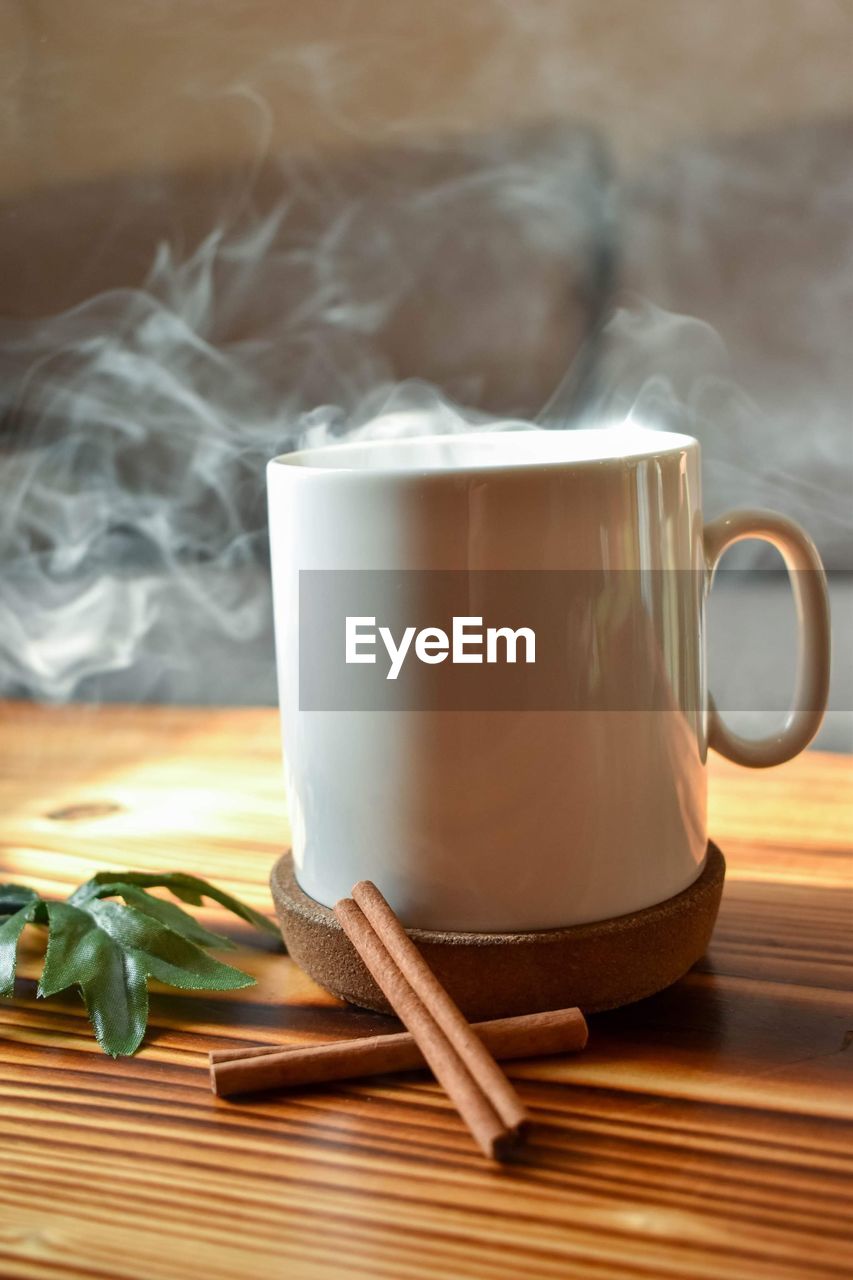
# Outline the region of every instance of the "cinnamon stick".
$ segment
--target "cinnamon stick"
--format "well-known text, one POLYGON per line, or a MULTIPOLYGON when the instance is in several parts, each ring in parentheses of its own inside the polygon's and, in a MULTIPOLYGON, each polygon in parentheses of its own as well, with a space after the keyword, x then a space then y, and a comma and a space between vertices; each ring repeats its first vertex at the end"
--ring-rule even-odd
POLYGON ((519 1135, 508 1128, 478 1082, 462 1061, 431 1012, 412 988, 358 904, 352 898, 340 900, 333 908, 341 926, 397 1015, 414 1037, 427 1064, 456 1107, 484 1154, 497 1160, 507 1154, 519 1135))
MULTIPOLYGON (((416 1069, 425 1066, 425 1060, 411 1032, 375 1035, 316 1045, 284 1048, 277 1046, 215 1051, 210 1053, 211 1087, 216 1094, 223 1097, 272 1089, 295 1087, 416 1069)), ((499 1060, 532 1058, 582 1050, 587 1040, 586 1022, 580 1010, 572 1008, 482 1022, 472 1028, 492 1055, 499 1060)))
POLYGON ((516 1131, 527 1122, 527 1114, 517 1092, 428 965, 378 888, 371 881, 361 881, 352 889, 352 897, 361 909, 409 984, 426 1006, 470 1073, 476 1079, 507 1128, 516 1131))

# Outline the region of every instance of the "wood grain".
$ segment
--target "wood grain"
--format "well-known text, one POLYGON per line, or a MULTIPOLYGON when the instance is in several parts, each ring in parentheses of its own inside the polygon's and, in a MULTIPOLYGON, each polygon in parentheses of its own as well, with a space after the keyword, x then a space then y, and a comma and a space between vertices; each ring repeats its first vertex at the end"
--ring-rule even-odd
MULTIPOLYGON (((259 978, 247 992, 193 994, 154 988, 148 1040, 136 1058, 115 1063, 99 1053, 76 995, 35 1002, 40 932, 25 937, 17 996, 0 1005, 0 1273, 5 1277, 308 1277, 469 1277, 473 1279, 675 1277, 787 1280, 850 1275, 853 1154, 853 761, 811 752, 780 769, 752 773, 714 759, 710 832, 728 855, 729 873, 719 925, 708 957, 679 985, 641 1005, 592 1019, 590 1045, 581 1056, 509 1065, 535 1123, 522 1162, 496 1171, 480 1158, 445 1098, 425 1074, 388 1077, 232 1104, 212 1098, 205 1065, 208 1049, 258 1043, 299 1044, 389 1029, 391 1021, 346 1008, 320 991, 283 955, 213 910, 204 916, 241 943, 234 960, 259 978)), ((0 710, 0 855, 2 874, 58 896, 102 866, 184 870, 208 876, 268 911, 268 869, 286 839, 276 716, 271 712, 78 707, 53 710, 3 703, 0 710)))

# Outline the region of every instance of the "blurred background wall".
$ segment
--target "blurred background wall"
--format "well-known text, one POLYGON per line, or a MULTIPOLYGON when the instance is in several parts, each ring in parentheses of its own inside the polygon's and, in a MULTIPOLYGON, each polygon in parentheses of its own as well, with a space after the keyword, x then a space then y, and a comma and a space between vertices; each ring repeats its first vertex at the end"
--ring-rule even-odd
MULTIPOLYGON (((817 539, 831 571, 837 645, 832 711, 820 743, 853 747, 853 422, 853 169, 853 11, 838 0, 646 0, 575 0, 322 3, 5 0, 0 5, 0 690, 9 696, 265 702, 274 698, 262 466, 268 456, 297 442, 363 422, 384 405, 439 405, 434 387, 476 412, 536 416, 553 425, 628 406, 699 435, 704 447, 709 515, 735 503, 764 502, 799 518, 817 539)), ((783 578, 738 573, 711 604, 711 668, 733 710, 775 705, 790 682, 792 617, 783 578)))

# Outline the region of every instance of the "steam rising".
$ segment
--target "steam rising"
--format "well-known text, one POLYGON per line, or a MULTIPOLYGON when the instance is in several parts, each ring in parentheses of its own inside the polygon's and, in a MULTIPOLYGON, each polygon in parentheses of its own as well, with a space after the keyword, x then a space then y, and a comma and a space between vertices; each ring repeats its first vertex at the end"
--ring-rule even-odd
POLYGON ((848 485, 833 483, 836 472, 853 476, 849 417, 819 399, 804 430, 779 430, 776 416, 736 387, 725 346, 710 325, 637 300, 611 312, 609 242, 615 231, 613 192, 591 134, 574 129, 568 148, 556 136, 527 159, 481 139, 474 164, 461 148, 453 172, 436 176, 414 193, 381 181, 379 198, 346 200, 306 231, 286 198, 265 215, 218 227, 189 255, 161 244, 143 288, 107 291, 54 318, 0 325, 0 412, 9 425, 0 465, 0 693, 50 699, 113 696, 171 698, 190 688, 249 702, 270 697, 272 673, 264 466, 278 452, 343 436, 419 430, 463 431, 500 419, 554 428, 628 418, 697 435, 704 445, 707 511, 743 502, 774 506, 803 521, 841 567, 849 567, 853 520, 848 485), (120 676, 134 668, 131 692, 120 676), (435 379, 402 378, 400 369, 435 379))
POLYGON ((772 507, 799 521, 820 544, 827 566, 846 569, 853 566, 853 425, 837 403, 838 389, 829 387, 806 421, 791 420, 789 405, 765 406, 749 395, 734 379, 730 354, 717 331, 706 321, 665 311, 647 301, 635 300, 634 305, 617 310, 603 333, 599 392, 586 411, 590 420, 630 417, 669 430, 684 431, 700 439, 703 451, 703 484, 708 512, 739 505, 772 507))
MULTIPOLYGON (((269 449, 287 446, 285 416, 273 412, 261 380, 239 353, 219 351, 205 339, 211 321, 212 271, 221 247, 216 236, 187 263, 175 267, 163 251, 145 290, 112 292, 6 340, 4 385, 16 391, 14 406, 30 445, 5 460, 7 502, 2 514, 5 570, 0 588, 1 681, 5 688, 49 698, 69 698, 85 678, 129 667, 153 630, 163 598, 177 594, 199 621, 238 642, 264 626, 266 604, 257 591, 248 592, 239 570, 258 558, 259 526, 248 528, 240 491, 251 490, 249 506, 260 501, 258 478, 269 449)), ((242 245, 235 284, 239 288, 249 254, 263 252, 261 235, 242 245)), ((190 660, 179 642, 174 660, 190 660)))
MULTIPOLYGON (((2 457, 4 502, 0 516, 0 692, 50 699, 110 693, 109 675, 138 665, 138 696, 165 696, 218 636, 220 662, 227 667, 228 651, 270 631, 264 467, 269 457, 293 447, 326 442, 343 434, 413 433, 424 428, 445 432, 468 429, 489 415, 460 409, 423 382, 383 383, 381 360, 359 355, 359 337, 376 325, 382 301, 372 308, 347 299, 339 281, 322 279, 327 253, 318 256, 318 289, 291 312, 283 295, 280 314, 261 334, 223 345, 214 336, 268 287, 269 273, 290 274, 299 262, 277 259, 273 244, 285 211, 279 210, 248 232, 231 238, 218 230, 182 263, 163 245, 143 289, 107 292, 66 313, 31 325, 6 325, 1 334, 2 410, 16 428, 18 448, 2 457), (312 362, 332 361, 345 333, 350 349, 329 377, 351 402, 306 409, 304 383, 310 380, 312 362), (290 385, 283 388, 278 363, 294 371, 290 385)), ((212 684, 230 677, 211 672, 212 684)))

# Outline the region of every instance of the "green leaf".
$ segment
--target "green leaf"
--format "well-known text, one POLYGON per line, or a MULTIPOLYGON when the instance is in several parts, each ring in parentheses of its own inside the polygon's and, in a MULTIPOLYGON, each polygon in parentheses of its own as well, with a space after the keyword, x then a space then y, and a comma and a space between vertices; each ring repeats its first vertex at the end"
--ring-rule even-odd
POLYGON ((75 985, 80 988, 99 1044, 110 1055, 132 1054, 140 1044, 146 1028, 148 1008, 147 980, 149 976, 181 989, 234 989, 253 984, 254 978, 216 960, 199 947, 150 916, 129 906, 93 899, 84 909, 69 903, 48 903, 50 934, 39 994, 46 997, 75 985))
POLYGON ((11 883, 0 885, 0 916, 12 915, 32 902, 39 900, 39 895, 27 887, 11 883))
POLYGON ((216 902, 234 914, 258 928, 277 935, 277 926, 267 917, 231 895, 202 879, 185 873, 153 873, 113 872, 100 872, 79 888, 69 900, 73 905, 84 906, 92 899, 114 895, 117 891, 110 886, 129 885, 144 889, 156 887, 165 887, 182 901, 192 905, 201 906, 205 897, 216 902))
POLYGON ((74 985, 80 988, 98 1042, 104 1051, 114 1057, 135 1052, 145 1034, 148 1010, 147 976, 144 964, 136 953, 126 950, 109 936, 87 912, 65 903, 53 902, 47 904, 50 931, 45 963, 38 994, 47 997, 74 985))
POLYGON ((5 885, 0 890, 3 904, 13 905, 15 901, 23 902, 11 915, 7 915, 0 927, 0 996, 11 997, 14 993, 18 941, 26 925, 34 921, 43 905, 38 895, 20 886, 5 885), (10 890, 17 890, 17 897, 8 891, 10 890))
POLYGON ((133 885, 117 883, 109 886, 109 897, 122 897, 127 905, 131 906, 159 921, 174 932, 199 946, 225 950, 236 950, 236 944, 229 938, 206 929, 191 915, 175 904, 156 897, 133 885))
POLYGON ((229 990, 252 985, 254 978, 210 956, 204 948, 234 948, 232 941, 205 928, 181 907, 146 892, 148 888, 165 887, 181 900, 199 906, 208 897, 257 927, 276 934, 276 926, 265 916, 202 879, 182 873, 162 874, 101 872, 76 890, 67 902, 45 902, 32 889, 16 884, 0 885, 0 995, 13 994, 18 941, 28 922, 49 925, 48 945, 38 995, 46 997, 75 986, 80 989, 99 1043, 109 1055, 132 1054, 140 1045, 148 1022, 148 977, 182 989, 229 990))
POLYGON ((99 926, 124 948, 134 950, 142 957, 149 975, 177 988, 228 990, 253 985, 254 979, 240 970, 214 959, 198 946, 136 909, 116 903, 96 901, 88 906, 99 926))

